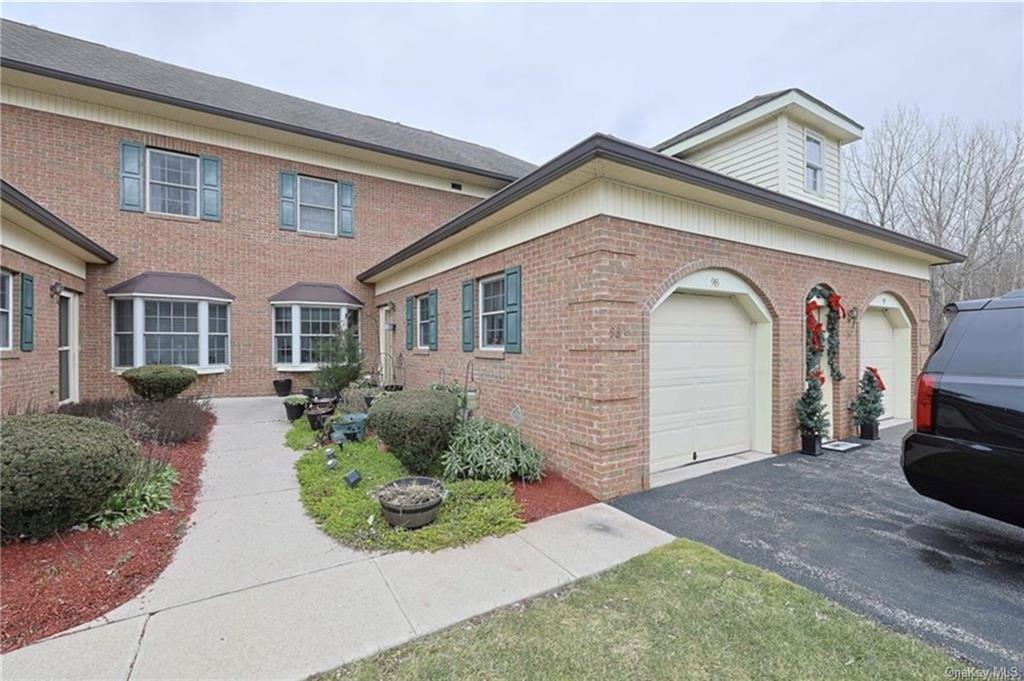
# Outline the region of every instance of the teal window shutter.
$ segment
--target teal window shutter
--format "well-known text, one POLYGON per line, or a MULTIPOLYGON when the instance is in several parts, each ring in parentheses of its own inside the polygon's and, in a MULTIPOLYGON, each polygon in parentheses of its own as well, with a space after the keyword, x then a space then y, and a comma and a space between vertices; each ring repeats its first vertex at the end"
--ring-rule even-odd
POLYGON ((414 339, 414 299, 411 295, 406 298, 406 346, 407 350, 412 350, 414 339))
POLYGON ((505 269, 504 275, 505 287, 505 352, 519 354, 522 350, 521 275, 521 266, 505 269))
POLYGON ((474 313, 474 280, 465 280, 462 284, 462 302, 461 309, 462 331, 462 350, 465 352, 472 352, 474 348, 474 328, 475 324, 474 313))
POLYGON ((339 196, 338 225, 338 234, 343 237, 354 237, 354 186, 350 183, 340 181, 338 186, 339 196))
POLYGON ((204 156, 200 158, 201 172, 201 206, 200 215, 203 220, 219 221, 221 217, 221 163, 218 157, 204 156))
POLYGON ((120 208, 125 211, 142 212, 144 208, 144 188, 143 184, 144 160, 144 145, 135 142, 121 141, 120 146, 120 208))
POLYGON ((281 172, 279 178, 279 225, 280 229, 295 231, 297 227, 297 174, 292 172, 281 172))
POLYGON ((20 350, 27 352, 32 351, 34 347, 34 277, 27 274, 21 274, 21 281, 20 342, 20 350))
POLYGON ((428 293, 429 322, 428 329, 428 346, 430 350, 438 350, 437 325, 438 303, 438 297, 437 290, 435 289, 428 293))

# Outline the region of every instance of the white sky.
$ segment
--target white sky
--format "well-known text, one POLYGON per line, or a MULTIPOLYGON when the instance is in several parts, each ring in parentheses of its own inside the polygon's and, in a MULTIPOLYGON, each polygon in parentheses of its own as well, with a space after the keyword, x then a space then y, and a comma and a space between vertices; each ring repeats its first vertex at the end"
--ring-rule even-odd
POLYGON ((688 4, 458 5, 254 4, 5 4, 3 16, 180 65, 491 146, 539 164, 597 130, 645 144, 655 143, 753 95, 790 86, 801 87, 870 128, 883 112, 900 104, 917 105, 929 116, 954 116, 969 122, 1019 121, 1024 117, 1024 8, 1023 4, 688 4))

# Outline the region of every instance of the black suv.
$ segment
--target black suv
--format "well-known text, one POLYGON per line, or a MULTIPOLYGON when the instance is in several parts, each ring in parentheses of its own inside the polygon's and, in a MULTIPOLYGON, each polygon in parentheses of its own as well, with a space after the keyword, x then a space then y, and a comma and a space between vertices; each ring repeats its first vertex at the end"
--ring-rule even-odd
POLYGON ((909 483, 921 494, 957 507, 1024 527, 1024 288, 997 298, 949 304, 945 312, 954 315, 916 382, 915 429, 903 439, 902 469, 909 483))

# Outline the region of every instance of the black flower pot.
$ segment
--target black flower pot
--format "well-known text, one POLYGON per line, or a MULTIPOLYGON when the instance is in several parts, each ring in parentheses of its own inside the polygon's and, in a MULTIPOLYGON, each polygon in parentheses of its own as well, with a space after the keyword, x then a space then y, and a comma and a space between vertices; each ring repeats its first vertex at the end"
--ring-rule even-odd
POLYGON ((273 381, 273 384, 276 395, 280 397, 285 397, 291 394, 292 384, 292 379, 278 379, 273 381))
POLYGON ((867 440, 879 440, 879 425, 877 421, 874 421, 869 423, 860 424, 860 438, 867 440))
POLYGON ((310 405, 305 412, 311 428, 314 432, 318 432, 323 429, 327 419, 333 414, 333 405, 310 405))
POLYGON ((412 484, 428 485, 437 489, 439 495, 436 500, 420 504, 401 505, 380 501, 383 517, 393 527, 402 527, 410 530, 425 526, 433 522, 436 518, 447 492, 440 482, 432 478, 418 477, 401 478, 390 483, 384 487, 413 485, 412 484))
POLYGON ((286 402, 285 407, 287 417, 289 421, 294 421, 302 417, 306 407, 306 404, 287 404, 286 402))
POLYGON ((814 456, 820 456, 823 452, 822 447, 822 443, 820 434, 813 434, 801 433, 801 453, 814 456))

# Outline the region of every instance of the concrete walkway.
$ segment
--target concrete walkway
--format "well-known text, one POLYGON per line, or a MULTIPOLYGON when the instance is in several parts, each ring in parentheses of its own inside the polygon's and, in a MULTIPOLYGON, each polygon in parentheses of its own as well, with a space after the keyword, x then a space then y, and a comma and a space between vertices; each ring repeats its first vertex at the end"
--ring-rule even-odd
POLYGON ((319 531, 300 506, 293 466, 297 454, 281 444, 288 425, 278 398, 247 398, 215 401, 218 414, 193 523, 170 566, 145 593, 91 623, 2 657, 2 679, 299 679, 452 625, 462 620, 559 587, 578 578, 597 573, 671 540, 672 536, 605 504, 598 504, 535 522, 516 534, 435 553, 372 554, 345 548, 319 531))

